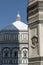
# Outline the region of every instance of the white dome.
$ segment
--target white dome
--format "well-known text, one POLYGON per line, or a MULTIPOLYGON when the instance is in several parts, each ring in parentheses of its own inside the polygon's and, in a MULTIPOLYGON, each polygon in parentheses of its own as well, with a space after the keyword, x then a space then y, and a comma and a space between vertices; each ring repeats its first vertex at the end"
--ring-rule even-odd
POLYGON ((21 17, 19 13, 19 11, 16 18, 16 21, 12 23, 14 27, 15 26, 18 30, 27 30, 28 27, 27 26, 25 23, 21 22, 21 18, 20 20, 21 17))
POLYGON ((21 21, 21 17, 19 13, 19 11, 16 18, 16 21, 4 28, 6 30, 28 30, 28 25, 22 22, 21 21))

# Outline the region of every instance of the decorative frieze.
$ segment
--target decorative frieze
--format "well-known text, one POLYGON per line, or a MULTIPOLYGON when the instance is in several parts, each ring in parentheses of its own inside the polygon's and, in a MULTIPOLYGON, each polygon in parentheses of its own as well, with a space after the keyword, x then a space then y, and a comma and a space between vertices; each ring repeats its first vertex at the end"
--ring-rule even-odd
POLYGON ((28 42, 28 32, 18 32, 20 33, 9 32, 5 33, 7 32, 2 33, 4 32, 0 33, 0 42, 4 42, 2 41, 7 42, 15 42, 13 43, 19 42, 17 43, 21 42, 19 43, 24 43, 28 42))

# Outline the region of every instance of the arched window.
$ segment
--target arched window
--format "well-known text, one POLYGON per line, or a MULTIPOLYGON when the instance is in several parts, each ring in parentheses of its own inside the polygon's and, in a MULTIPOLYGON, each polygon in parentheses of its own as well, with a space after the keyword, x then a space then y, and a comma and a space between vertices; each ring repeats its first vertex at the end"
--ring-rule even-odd
POLYGON ((4 53, 4 57, 8 57, 8 51, 5 51, 4 53))
POLYGON ((14 57, 18 57, 18 51, 14 51, 14 57))
POLYGON ((25 51, 27 50, 23 51, 23 57, 27 57, 27 51, 25 51))
POLYGON ((18 48, 14 48, 12 51, 12 57, 18 57, 18 48))
POLYGON ((3 57, 10 57, 10 49, 8 48, 4 48, 3 51, 3 57))
POLYGON ((27 48, 23 48, 22 51, 22 56, 23 58, 27 58, 28 56, 28 49, 27 48))

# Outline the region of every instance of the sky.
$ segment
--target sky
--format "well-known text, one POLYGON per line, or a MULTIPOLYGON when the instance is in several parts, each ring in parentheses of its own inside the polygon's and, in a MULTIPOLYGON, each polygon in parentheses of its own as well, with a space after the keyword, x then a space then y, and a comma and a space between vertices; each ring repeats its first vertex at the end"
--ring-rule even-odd
POLYGON ((21 17, 21 21, 22 21, 27 24, 27 0, 0 0, 0 29, 2 29, 8 25, 10 25, 12 23, 16 21, 16 17, 19 10, 21 17))

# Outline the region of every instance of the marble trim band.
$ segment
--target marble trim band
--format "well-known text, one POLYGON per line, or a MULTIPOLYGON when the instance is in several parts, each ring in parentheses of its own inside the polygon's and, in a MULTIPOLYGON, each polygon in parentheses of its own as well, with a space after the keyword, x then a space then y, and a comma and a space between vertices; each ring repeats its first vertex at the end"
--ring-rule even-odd
POLYGON ((32 58, 29 58, 29 62, 38 61, 43 61, 43 57, 36 57, 32 58))
POLYGON ((43 20, 37 20, 37 21, 30 23, 28 23, 28 25, 29 27, 40 23, 43 24, 43 20))

